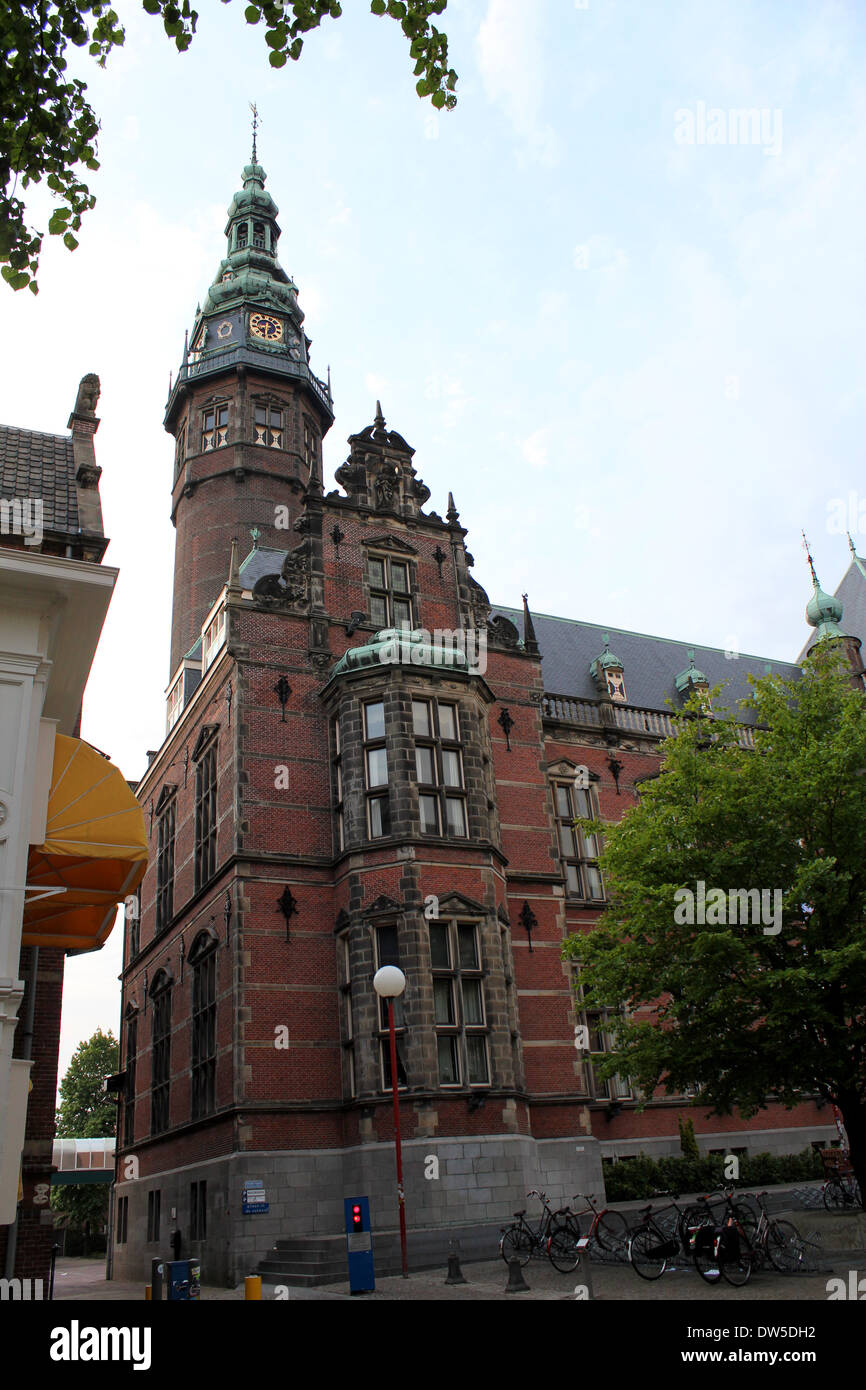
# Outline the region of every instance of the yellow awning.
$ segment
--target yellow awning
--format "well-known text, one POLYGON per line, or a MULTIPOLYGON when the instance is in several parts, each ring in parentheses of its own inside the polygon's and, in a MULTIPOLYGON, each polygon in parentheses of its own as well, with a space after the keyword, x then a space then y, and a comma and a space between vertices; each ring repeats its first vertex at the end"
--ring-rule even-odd
POLYGON ((118 904, 139 886, 147 867, 148 851, 143 812, 119 769, 83 740, 57 734, 44 844, 30 847, 27 880, 29 901, 25 901, 22 944, 90 951, 101 947, 113 928, 118 904), (62 887, 65 891, 41 897, 37 890, 62 887))

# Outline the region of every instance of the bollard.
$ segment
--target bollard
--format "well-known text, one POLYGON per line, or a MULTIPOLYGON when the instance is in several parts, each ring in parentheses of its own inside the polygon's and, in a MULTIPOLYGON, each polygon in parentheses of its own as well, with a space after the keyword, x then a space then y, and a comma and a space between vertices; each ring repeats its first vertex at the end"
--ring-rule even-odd
POLYGON ((595 1299, 592 1276, 590 1266, 589 1251, 588 1246, 580 1251, 576 1273, 577 1277, 581 1279, 581 1284, 577 1285, 575 1291, 575 1297, 580 1300, 591 1301, 595 1299))
POLYGON ((444 1281, 446 1285, 456 1285, 465 1284, 468 1282, 462 1273, 458 1255, 455 1253, 450 1253, 448 1257, 448 1272, 446 1280, 444 1281))
POLYGON ((518 1293, 524 1291, 529 1291, 529 1287, 524 1278, 520 1262, 515 1256, 508 1261, 509 1271, 509 1280, 505 1290, 506 1294, 518 1293))
POLYGON ((256 1300, 260 1301, 262 1297, 262 1283, 261 1276, 247 1276, 245 1279, 245 1301, 250 1300, 256 1300))
POLYGON ((152 1285, 145 1285, 145 1292, 144 1296, 146 1301, 152 1301, 152 1285))

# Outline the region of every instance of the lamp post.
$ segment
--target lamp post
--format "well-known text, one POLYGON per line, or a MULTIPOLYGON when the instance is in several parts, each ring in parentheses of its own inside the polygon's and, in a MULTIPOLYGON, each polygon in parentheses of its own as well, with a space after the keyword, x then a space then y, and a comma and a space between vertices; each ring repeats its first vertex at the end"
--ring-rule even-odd
POLYGON ((408 1278, 406 1233, 398 1088, 396 1046, 393 1001, 403 993, 406 983, 405 976, 399 968, 389 965, 378 969, 373 980, 374 989, 379 997, 387 1000, 388 1009, 391 1069, 394 1114, 397 1184, 402 1267, 403 1278, 408 1278))

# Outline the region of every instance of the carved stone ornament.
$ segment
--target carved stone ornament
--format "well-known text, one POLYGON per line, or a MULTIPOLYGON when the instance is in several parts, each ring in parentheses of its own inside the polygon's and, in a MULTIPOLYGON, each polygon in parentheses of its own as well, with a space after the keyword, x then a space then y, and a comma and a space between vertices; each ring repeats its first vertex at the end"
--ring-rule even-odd
POLYGON ((310 540, 306 539, 287 554, 279 575, 265 575, 253 587, 253 597, 271 606, 295 606, 307 602, 309 591, 309 562, 310 540))
POLYGON ((391 465, 386 464, 380 471, 375 482, 376 505, 378 509, 390 509, 394 503, 398 480, 396 469, 391 465))
POLYGON ((470 575, 468 576, 473 623, 476 629, 483 629, 487 627, 491 606, 489 598, 484 588, 470 575))
POLYGON ((513 623, 502 615, 496 615, 488 620, 488 628, 493 640, 510 648, 518 648, 520 639, 519 631, 513 623))

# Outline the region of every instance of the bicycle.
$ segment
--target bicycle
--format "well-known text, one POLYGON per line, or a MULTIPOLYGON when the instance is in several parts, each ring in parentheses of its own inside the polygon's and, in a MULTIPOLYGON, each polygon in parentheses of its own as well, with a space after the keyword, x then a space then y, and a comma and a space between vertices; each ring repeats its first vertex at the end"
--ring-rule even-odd
POLYGON ((629 1229, 624 1217, 619 1213, 605 1209, 599 1210, 590 1195, 576 1194, 572 1200, 583 1199, 588 1205, 576 1213, 568 1206, 554 1213, 553 1220, 556 1224, 552 1227, 548 1243, 548 1256, 556 1269, 564 1274, 573 1271, 577 1266, 582 1250, 588 1249, 593 1240, 600 1250, 619 1259, 627 1255, 629 1229), (593 1218, 588 1232, 582 1232, 579 1218, 587 1216, 591 1212, 593 1218))
POLYGON ((823 1199, 825 1208, 829 1211, 833 1211, 854 1208, 862 1208, 862 1203, 859 1185, 854 1175, 837 1172, 832 1174, 823 1187, 823 1199))
POLYGON ((804 1238, 792 1223, 784 1219, 771 1219, 766 1210, 765 1199, 768 1194, 764 1191, 755 1198, 761 1210, 761 1217, 753 1246, 756 1258, 756 1267, 760 1267, 761 1258, 766 1257, 775 1270, 783 1273, 813 1272, 817 1267, 822 1250, 817 1242, 804 1238))
MULTIPOLYGON (((717 1283, 721 1277, 736 1287, 742 1287, 748 1282, 756 1261, 753 1245, 740 1214, 745 1209, 742 1203, 735 1203, 732 1190, 725 1193, 725 1218, 723 1222, 698 1228, 691 1238, 692 1257, 697 1271, 706 1282, 717 1283)), ((710 1200, 704 1197, 708 1213, 711 1206, 710 1200)), ((756 1232, 762 1224, 758 1220, 755 1227, 756 1232)), ((762 1219, 768 1221, 762 1208, 762 1219)))
POLYGON ((713 1219, 708 1206, 696 1203, 682 1210, 678 1204, 678 1194, 660 1193, 656 1196, 672 1195, 672 1202, 665 1207, 653 1209, 651 1204, 640 1211, 645 1220, 632 1231, 629 1241, 628 1257, 634 1271, 643 1278, 651 1281, 662 1276, 671 1260, 682 1253, 687 1256, 693 1245, 693 1231, 710 1223, 713 1219), (667 1212, 676 1212, 673 1222, 659 1219, 667 1212))
POLYGON ((534 1257, 538 1257, 547 1252, 551 1223, 553 1215, 547 1194, 536 1190, 527 1193, 527 1197, 538 1197, 542 1204, 543 1212, 538 1228, 534 1230, 525 1220, 525 1209, 514 1213, 517 1221, 508 1228, 503 1228, 499 1244, 499 1252, 506 1263, 515 1258, 524 1266, 534 1257))

